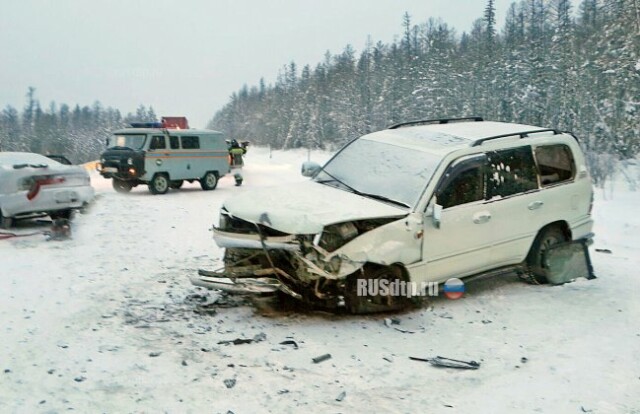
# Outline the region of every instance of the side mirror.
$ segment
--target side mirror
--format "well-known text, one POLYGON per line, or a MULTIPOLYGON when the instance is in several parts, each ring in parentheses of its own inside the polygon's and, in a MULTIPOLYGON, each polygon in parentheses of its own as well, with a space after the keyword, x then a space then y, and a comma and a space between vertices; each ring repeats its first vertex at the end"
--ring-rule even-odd
POLYGON ((433 213, 432 220, 435 227, 439 229, 440 227, 441 221, 441 217, 443 206, 436 203, 433 207, 433 213))
POLYGON ((321 168, 321 166, 317 163, 311 161, 307 161, 302 164, 301 170, 301 174, 306 177, 310 177, 317 173, 321 168))
POLYGON ((437 204, 437 198, 434 196, 427 206, 426 213, 425 215, 428 217, 431 217, 431 219, 435 228, 440 228, 442 210, 444 206, 437 204))

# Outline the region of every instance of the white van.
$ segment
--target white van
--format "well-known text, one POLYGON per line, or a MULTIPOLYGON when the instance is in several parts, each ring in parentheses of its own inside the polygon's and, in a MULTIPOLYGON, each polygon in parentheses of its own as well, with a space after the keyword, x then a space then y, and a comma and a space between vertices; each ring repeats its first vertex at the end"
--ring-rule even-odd
POLYGON ((545 254, 553 246, 566 241, 591 239, 592 235, 592 188, 584 157, 576 138, 572 134, 528 125, 484 121, 480 117, 409 122, 363 136, 348 143, 322 167, 313 163, 303 164, 303 174, 313 178, 297 185, 247 192, 226 201, 222 207, 219 226, 214 229, 214 240, 225 249, 225 270, 218 272, 203 271, 191 279, 194 284, 214 288, 227 288, 219 277, 232 277, 237 284, 250 287, 243 277, 268 278, 267 283, 301 300, 327 307, 334 307, 343 302, 353 312, 390 309, 402 304, 404 298, 356 296, 356 283, 362 280, 378 280, 412 282, 439 282, 502 270, 521 269, 533 280, 544 282, 549 274, 545 254))
POLYGON ((153 194, 165 194, 170 188, 177 189, 185 182, 199 181, 203 190, 212 190, 216 188, 219 178, 230 172, 228 148, 222 133, 210 130, 151 128, 128 128, 115 131, 106 144, 108 149, 102 153, 98 169, 103 177, 113 179, 113 188, 119 192, 129 192, 133 187, 145 183, 153 194))

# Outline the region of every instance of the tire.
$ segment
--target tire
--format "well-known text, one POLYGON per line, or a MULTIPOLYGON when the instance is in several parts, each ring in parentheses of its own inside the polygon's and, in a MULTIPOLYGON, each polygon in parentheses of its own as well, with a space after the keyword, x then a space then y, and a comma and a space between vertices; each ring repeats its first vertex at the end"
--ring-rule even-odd
POLYGON ((48 215, 50 216, 52 220, 62 219, 69 220, 69 221, 73 219, 74 215, 74 211, 72 209, 68 209, 66 210, 62 210, 54 212, 48 215))
POLYGON ((165 194, 169 190, 170 182, 169 177, 165 174, 155 174, 151 181, 148 183, 149 190, 152 194, 156 195, 165 194))
POLYGON ((11 228, 14 222, 13 218, 3 216, 1 209, 0 210, 0 229, 6 229, 11 228))
POLYGON ((112 185, 115 191, 121 193, 126 193, 130 192, 132 188, 132 184, 130 182, 117 179, 114 178, 112 181, 112 185))
POLYGON ((183 185, 184 181, 182 180, 173 180, 175 181, 171 181, 170 186, 171 189, 180 189, 183 185))
POLYGON ((530 277, 533 279, 532 282, 541 284, 548 283, 548 267, 544 260, 544 254, 549 247, 567 241, 567 237, 563 231, 559 226, 551 226, 542 229, 538 234, 532 245, 526 260, 529 270, 530 277))
POLYGON ((404 309, 411 305, 412 301, 408 298, 403 296, 384 296, 380 295, 374 296, 359 296, 357 290, 358 279, 363 279, 370 281, 377 279, 392 282, 395 280, 406 281, 405 277, 402 270, 399 266, 393 266, 365 265, 362 271, 348 277, 345 287, 344 297, 347 310, 353 314, 363 314, 380 312, 393 311, 404 309))
POLYGON ((208 191, 213 190, 217 187, 218 179, 217 173, 209 171, 200 179, 201 188, 205 191, 208 191))

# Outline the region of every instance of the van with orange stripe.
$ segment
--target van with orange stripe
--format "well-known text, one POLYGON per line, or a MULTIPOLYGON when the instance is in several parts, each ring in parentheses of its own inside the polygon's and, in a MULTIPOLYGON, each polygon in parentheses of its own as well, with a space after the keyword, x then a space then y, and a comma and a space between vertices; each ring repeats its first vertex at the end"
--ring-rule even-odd
POLYGON ((203 190, 212 190, 216 188, 219 179, 230 171, 227 146, 223 133, 209 130, 171 128, 163 123, 132 123, 132 127, 114 131, 112 136, 107 140, 107 150, 103 152, 97 167, 103 177, 112 179, 114 190, 125 193, 141 183, 147 185, 152 194, 165 194, 170 188, 179 189, 185 181, 191 182, 199 181, 203 190))

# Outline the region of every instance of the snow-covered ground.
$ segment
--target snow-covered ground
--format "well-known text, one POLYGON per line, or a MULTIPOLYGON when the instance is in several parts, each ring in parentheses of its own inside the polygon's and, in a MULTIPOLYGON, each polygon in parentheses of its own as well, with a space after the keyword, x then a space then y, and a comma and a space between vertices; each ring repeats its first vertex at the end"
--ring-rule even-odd
MULTIPOLYGON (((221 254, 208 231, 224 198, 253 188, 302 181, 299 170, 307 152, 274 152, 271 159, 265 149, 252 148, 246 157, 245 185, 235 188, 232 177, 224 177, 215 191, 203 192, 196 183, 162 196, 152 196, 144 186, 126 195, 115 193, 107 180, 92 177, 98 196, 93 209, 75 219, 72 240, 56 242, 37 236, 0 240, 0 413, 67 412, 137 412, 204 413, 288 412, 511 413, 640 413, 640 284, 638 272, 640 265, 640 192, 628 191, 621 181, 605 201, 598 191, 594 212, 597 238, 591 252, 598 280, 582 280, 559 287, 526 285, 514 276, 468 283, 464 299, 433 298, 420 309, 393 315, 353 316, 271 309, 261 304, 241 303, 191 285, 187 277, 201 268, 217 268, 221 254), (466 371, 435 367, 409 358, 438 356, 481 362, 479 370, 466 371), (258 338, 250 344, 220 344, 238 338, 258 338), (328 353, 332 358, 316 364, 312 358, 328 353), (387 326, 384 322, 389 317, 397 318, 401 324, 387 326), (595 248, 610 249, 612 254, 594 252, 595 248), (294 340, 299 348, 280 342, 294 340)), ((34 222, 20 224, 19 233, 46 229, 34 222)), ((328 154, 314 153, 314 161, 326 161, 328 154)))

